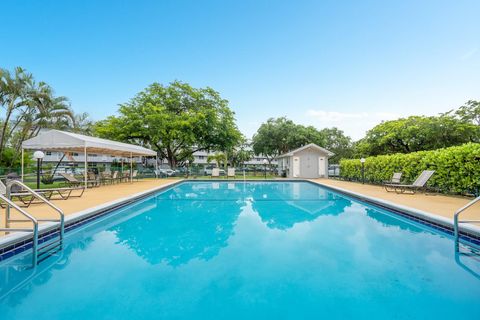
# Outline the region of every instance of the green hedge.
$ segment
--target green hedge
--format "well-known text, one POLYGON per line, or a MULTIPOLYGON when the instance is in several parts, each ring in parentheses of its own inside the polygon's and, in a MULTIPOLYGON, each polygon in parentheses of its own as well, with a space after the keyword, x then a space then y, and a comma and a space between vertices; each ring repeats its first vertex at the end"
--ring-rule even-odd
MULTIPOLYGON (((435 170, 436 172, 430 180, 428 186, 438 189, 439 191, 451 193, 469 193, 478 194, 480 187, 480 144, 476 143, 470 143, 459 146, 429 151, 423 151, 406 154, 398 154, 370 157, 366 158, 365 165, 365 178, 366 182, 378 184, 391 179, 393 172, 403 172, 402 178, 403 182, 412 183, 423 170, 435 170)), ((340 160, 340 176, 345 179, 359 181, 362 179, 361 170, 361 164, 359 159, 340 160)))

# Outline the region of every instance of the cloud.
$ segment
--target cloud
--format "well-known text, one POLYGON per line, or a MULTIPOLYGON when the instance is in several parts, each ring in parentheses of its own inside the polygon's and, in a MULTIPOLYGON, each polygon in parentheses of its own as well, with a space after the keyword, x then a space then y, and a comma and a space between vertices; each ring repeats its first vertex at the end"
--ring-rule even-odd
POLYGON ((330 111, 318 110, 311 109, 307 111, 307 116, 314 117, 318 120, 325 122, 341 122, 346 120, 357 119, 365 119, 378 121, 395 119, 400 117, 400 115, 396 113, 382 112, 376 112, 372 113, 366 112, 355 113, 341 112, 330 111))
POLYGON ((468 60, 474 56, 478 51, 478 48, 474 48, 464 53, 460 58, 462 60, 468 60))

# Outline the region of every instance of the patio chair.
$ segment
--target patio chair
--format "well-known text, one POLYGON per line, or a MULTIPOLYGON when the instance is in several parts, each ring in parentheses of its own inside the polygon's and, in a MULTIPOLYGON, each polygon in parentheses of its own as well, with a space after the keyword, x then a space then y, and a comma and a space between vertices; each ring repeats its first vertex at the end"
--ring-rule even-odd
POLYGON ((49 194, 49 196, 45 198, 49 200, 67 200, 71 197, 81 197, 86 189, 82 186, 81 187, 77 187, 57 188, 53 188, 37 190, 33 190, 41 194, 49 194), (78 193, 74 193, 74 191, 81 191, 78 193), (54 197, 57 196, 59 197, 54 197))
MULTIPOLYGON (((35 193, 36 192, 48 200, 66 200, 72 197, 80 197, 83 195, 85 188, 81 187, 76 187, 70 188, 54 188, 38 189, 34 189, 35 193), (74 193, 74 191, 80 191, 80 193, 74 193)), ((31 193, 20 191, 12 192, 10 194, 11 199, 18 199, 22 203, 21 207, 28 207, 32 204, 40 204, 44 201, 34 200, 36 199, 31 193)), ((6 195, 6 187, 4 183, 0 180, 0 194, 7 196, 6 195)), ((4 204, 0 204, 1 207, 4 208, 4 204)))
POLYGON ((119 173, 118 171, 114 171, 111 176, 111 180, 112 184, 118 182, 120 182, 119 173))
POLYGON ((101 183, 100 178, 99 176, 92 172, 88 172, 87 175, 88 181, 87 179, 87 184, 90 183, 92 187, 96 187, 100 186, 101 183))
POLYGON ((130 173, 128 171, 124 171, 126 172, 123 172, 123 174, 120 179, 123 183, 123 181, 128 182, 130 179, 130 173))
POLYGON ((386 184, 386 186, 393 188, 396 193, 400 193, 415 194, 417 191, 424 190, 428 181, 432 176, 435 172, 434 170, 426 170, 421 173, 413 183, 409 185, 407 184, 386 184))
MULTIPOLYGON (((19 192, 11 192, 10 194, 10 198, 13 199, 15 198, 19 200, 23 203, 22 207, 28 207, 32 204, 35 199, 36 198, 29 193, 19 192)), ((7 190, 6 185, 2 182, 4 181, 0 181, 0 194, 6 196, 7 190)), ((6 205, 4 203, 0 202, 0 207, 5 209, 6 205)))
POLYGON ((109 172, 101 172, 100 175, 100 182, 105 185, 109 183, 109 184, 113 184, 113 177, 111 173, 109 172))
MULTIPOLYGON (((73 176, 74 175, 64 173, 60 173, 60 174, 64 179, 65 177, 66 182, 69 186, 76 187, 78 187, 85 183, 84 182, 83 180, 79 180, 73 176)), ((98 182, 97 180, 87 180, 87 187, 88 185, 92 186, 96 186, 98 182)), ((87 177, 88 179, 88 174, 87 177)))
POLYGON ((218 168, 214 168, 212 169, 211 178, 219 178, 220 176, 220 169, 218 168))
POLYGON ((391 180, 385 181, 384 182, 384 186, 386 191, 389 192, 393 192, 395 191, 392 187, 388 186, 393 184, 397 185, 401 183, 402 172, 395 172, 397 173, 393 173, 391 180))
POLYGON ((227 171, 227 179, 231 177, 234 178, 235 178, 235 168, 228 168, 227 171))
POLYGON ((79 186, 84 182, 75 178, 73 175, 65 173, 59 173, 66 181, 67 184, 71 186, 79 186))
POLYGON ((132 173, 132 180, 134 179, 138 181, 139 180, 138 171, 139 170, 133 170, 132 173))

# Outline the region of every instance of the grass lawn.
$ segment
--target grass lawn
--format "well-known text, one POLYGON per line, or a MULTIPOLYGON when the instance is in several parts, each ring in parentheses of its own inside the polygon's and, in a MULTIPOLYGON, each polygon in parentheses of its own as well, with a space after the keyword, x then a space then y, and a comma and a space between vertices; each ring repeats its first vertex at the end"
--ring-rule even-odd
MULTIPOLYGON (((261 180, 265 179, 265 175, 256 174, 258 175, 245 175, 245 179, 250 180, 261 180)), ((210 176, 205 176, 202 175, 198 176, 189 176, 189 179, 210 179, 210 176)), ((273 179, 278 178, 278 176, 272 175, 267 174, 266 179, 273 179)), ((235 176, 235 180, 243 180, 244 178, 243 174, 241 175, 237 175, 235 176)), ((223 179, 227 180, 226 176, 222 176, 218 177, 213 179, 223 179)), ((230 178, 227 179, 233 180, 234 179, 230 177, 230 178)))
MULTIPOLYGON (((66 185, 64 181, 56 181, 51 184, 46 184, 40 183, 40 189, 59 188, 66 187, 66 185)), ((37 186, 36 181, 25 181, 25 184, 29 187, 33 189, 37 189, 37 186)))
MULTIPOLYGON (((66 187, 68 186, 65 181, 56 181, 51 184, 40 183, 40 189, 59 188, 66 187)), ((260 174, 255 175, 246 175, 244 179, 251 180, 261 180, 265 179, 265 176, 260 174)), ((199 176, 189 176, 188 180, 201 179, 206 179, 206 180, 210 179, 210 176, 198 175, 199 176)), ((25 181, 26 185, 33 189, 37 189, 36 181, 25 181)), ((172 177, 168 177, 168 179, 183 179, 187 176, 174 176, 172 177)), ((272 179, 279 178, 278 176, 272 175, 267 174, 266 179, 272 179)), ((241 175, 236 175, 235 180, 244 180, 243 174, 241 175)), ((226 176, 221 176, 216 179, 234 180, 231 177, 227 179, 226 176)), ((165 179, 164 177, 159 179, 165 179)))

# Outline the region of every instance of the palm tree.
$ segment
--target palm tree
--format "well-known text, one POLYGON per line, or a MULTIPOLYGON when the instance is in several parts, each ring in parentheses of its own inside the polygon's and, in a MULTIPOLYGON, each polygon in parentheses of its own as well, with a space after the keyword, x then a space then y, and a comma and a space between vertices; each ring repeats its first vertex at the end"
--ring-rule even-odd
POLYGON ((55 96, 52 88, 44 82, 40 82, 31 95, 32 106, 35 110, 35 118, 30 136, 36 136, 41 129, 45 128, 66 130, 75 126, 75 116, 66 97, 61 96, 57 97, 55 96))
POLYGON ((217 165, 217 167, 220 167, 220 164, 223 164, 224 167, 226 162, 227 162, 227 158, 226 154, 222 153, 216 153, 213 155, 209 155, 207 158, 207 162, 209 163, 213 161, 215 161, 217 165))
POLYGON ((85 112, 80 114, 76 114, 74 120, 74 125, 72 129, 73 132, 78 133, 90 135, 92 135, 94 123, 90 118, 88 113, 85 112))
MULTIPOLYGON (((29 107, 23 110, 18 114, 17 119, 13 122, 13 126, 10 132, 18 132, 11 144, 17 150, 21 149, 21 143, 25 140, 36 136, 40 130, 45 128, 66 130, 75 126, 75 116, 69 105, 67 97, 55 97, 52 88, 43 82, 40 82, 37 87, 35 83, 32 89, 29 93, 29 107)), ((18 157, 18 153, 12 160, 12 164, 18 157)))
POLYGON ((0 107, 5 109, 5 118, 0 120, 0 163, 2 163, 4 150, 7 146, 12 148, 16 154, 9 160, 11 166, 19 155, 20 148, 23 141, 37 135, 41 129, 47 128, 78 132, 87 133, 91 130, 93 124, 88 118, 88 114, 84 113, 76 116, 72 110, 69 102, 67 98, 62 96, 55 96, 53 89, 44 82, 35 82, 31 74, 26 72, 23 68, 17 67, 12 73, 5 69, 0 69, 0 107))
POLYGON ((20 108, 29 108, 29 93, 32 89, 33 79, 32 75, 21 68, 17 66, 14 70, 13 76, 7 69, 0 69, 0 104, 5 110, 5 117, 1 125, 0 138, 0 163, 3 155, 3 151, 8 139, 15 128, 15 126, 11 126, 10 120, 20 108))

